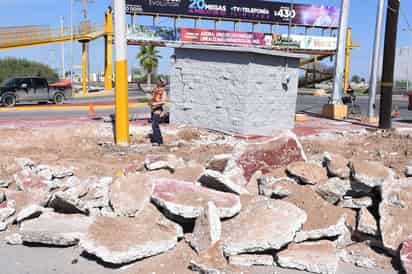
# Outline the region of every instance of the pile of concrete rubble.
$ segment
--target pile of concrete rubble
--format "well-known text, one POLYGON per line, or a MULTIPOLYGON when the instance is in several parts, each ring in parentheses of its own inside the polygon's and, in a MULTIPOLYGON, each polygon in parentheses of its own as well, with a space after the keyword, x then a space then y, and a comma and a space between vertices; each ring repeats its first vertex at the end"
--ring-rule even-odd
POLYGON ((240 142, 231 154, 214 155, 204 166, 192 161, 186 161, 171 154, 149 154, 144 162, 127 166, 113 178, 78 178, 70 168, 46 166, 27 159, 15 159, 20 171, 11 178, 0 178, 0 232, 17 226, 17 231, 6 238, 9 245, 29 244, 64 247, 78 245, 86 252, 109 264, 118 265, 128 264, 164 253, 171 252, 182 242, 188 243, 197 254, 187 267, 201 273, 240 273, 239 268, 256 265, 277 266, 319 273, 336 274, 340 260, 365 268, 392 268, 392 262, 399 260, 406 273, 412 272, 412 204, 412 167, 406 167, 405 176, 398 179, 393 171, 380 163, 347 158, 326 152, 316 159, 307 159, 297 137, 288 132, 271 138, 240 142))

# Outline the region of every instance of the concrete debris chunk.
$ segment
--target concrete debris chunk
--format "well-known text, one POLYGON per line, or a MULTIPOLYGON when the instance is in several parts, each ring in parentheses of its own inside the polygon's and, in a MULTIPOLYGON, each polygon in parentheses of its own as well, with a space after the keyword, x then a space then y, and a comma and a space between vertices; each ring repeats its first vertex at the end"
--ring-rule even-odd
POLYGON ((324 183, 328 178, 326 169, 317 165, 301 161, 297 162, 287 165, 287 171, 290 175, 298 180, 302 184, 316 185, 317 184, 324 183))
POLYGON ((85 236, 81 240, 80 245, 85 251, 96 256, 106 262, 114 264, 124 264, 148 257, 163 253, 175 247, 178 240, 179 232, 176 225, 161 215, 155 207, 149 204, 139 215, 137 218, 121 217, 96 217, 95 221, 89 228, 85 236))
POLYGON ((150 176, 138 174, 134 174, 117 179, 110 187, 110 202, 117 216, 123 216, 134 217, 138 212, 142 211, 147 204, 150 203, 151 196, 153 193, 154 188, 154 184, 150 176))
POLYGON ((358 267, 372 269, 381 268, 379 269, 391 270, 392 266, 391 262, 392 258, 384 255, 380 252, 376 251, 366 244, 364 243, 357 243, 349 246, 344 249, 340 254, 340 258, 343 262, 352 264, 358 267))
POLYGON ((169 214, 187 219, 193 219, 199 217, 207 203, 210 201, 214 202, 219 211, 219 216, 222 218, 230 218, 237 214, 241 208, 240 198, 236 195, 229 193, 220 192, 187 182, 170 179, 155 179, 155 188, 152 197, 152 201, 158 206, 164 209, 169 214))
POLYGON ((338 177, 342 179, 348 179, 350 176, 349 160, 338 154, 334 154, 326 152, 323 156, 323 160, 326 167, 329 175, 332 177, 338 177))
POLYGON ((380 227, 383 243, 386 249, 394 254, 397 252, 402 242, 412 234, 412 222, 411 218, 412 202, 412 178, 404 179, 385 183, 382 187, 382 201, 379 206, 380 223, 380 227))
POLYGON ((243 186, 239 185, 234 182, 229 178, 219 172, 211 170, 206 170, 200 178, 199 181, 203 186, 214 189, 220 191, 229 192, 240 195, 248 194, 248 192, 243 186))
POLYGON ((269 139, 248 142, 246 145, 241 144, 236 147, 234 152, 235 156, 229 161, 226 171, 234 167, 239 167, 243 170, 243 174, 246 180, 249 181, 252 175, 259 170, 264 174, 268 173, 277 168, 285 167, 289 164, 298 161, 305 161, 306 157, 303 149, 295 134, 289 131, 285 131, 269 139))
POLYGON ((406 166, 405 169, 405 176, 408 177, 412 177, 412 166, 406 166))
POLYGON ((6 237, 5 238, 6 243, 10 245, 22 245, 23 243, 23 241, 21 235, 17 233, 13 233, 15 234, 12 234, 6 237))
POLYGON ((243 253, 248 253, 261 252, 274 249, 278 250, 293 241, 296 232, 301 229, 302 225, 306 222, 307 218, 306 213, 302 210, 290 203, 278 200, 269 199, 264 197, 259 196, 257 197, 250 197, 239 215, 235 218, 226 221, 223 225, 223 234, 222 232, 223 246, 225 255, 235 255, 243 253))
POLYGON ((266 176, 266 179, 262 180, 259 180, 259 194, 270 198, 274 198, 281 199, 287 197, 292 194, 292 190, 293 186, 290 185, 296 185, 297 188, 296 182, 294 180, 287 178, 280 178, 272 179, 268 180, 266 176))
POLYGON ((407 274, 411 274, 412 272, 412 236, 411 238, 410 238, 403 243, 400 253, 400 257, 402 265, 403 268, 406 273, 407 274))
POLYGON ((371 188, 377 187, 382 185, 385 181, 389 181, 393 179, 393 173, 390 169, 386 167, 380 162, 367 161, 355 159, 351 161, 350 166, 353 179, 359 183, 371 188))
POLYGON ((192 270, 201 274, 238 274, 242 272, 237 268, 228 264, 223 254, 222 244, 219 240, 216 244, 200 254, 198 258, 190 262, 190 266, 192 270))
POLYGON ((339 178, 335 177, 328 180, 324 183, 316 187, 315 191, 324 199, 330 203, 334 205, 335 205, 340 201, 342 200, 346 193, 348 193, 351 189, 351 185, 349 180, 343 180, 339 178))
POLYGON ((223 173, 225 170, 227 166, 229 161, 233 156, 229 154, 221 154, 213 156, 213 158, 208 161, 206 165, 206 169, 208 169, 216 171, 223 173))
POLYGON ((0 190, 0 204, 4 202, 6 200, 6 196, 4 191, 0 190))
POLYGON ((89 210, 86 206, 84 202, 76 195, 73 195, 71 191, 70 190, 68 191, 58 191, 54 193, 49 203, 49 206, 55 210, 57 212, 67 214, 89 214, 89 210))
POLYGON ((229 262, 231 265, 244 266, 273 266, 274 264, 274 260, 273 256, 269 255, 258 255, 248 254, 244 254, 242 255, 238 255, 230 256, 229 258, 229 262))
POLYGON ((76 245, 85 234, 92 223, 94 219, 86 216, 76 214, 68 215, 51 212, 40 214, 40 217, 23 222, 20 227, 19 232, 24 243, 32 243, 56 246, 69 246, 76 245))
POLYGON ((39 216, 44 212, 49 212, 54 210, 52 209, 47 209, 38 205, 34 204, 32 205, 31 205, 22 209, 17 215, 16 221, 19 223, 20 223, 28 219, 35 218, 39 216))
POLYGON ((10 217, 16 213, 16 202, 12 200, 8 200, 7 202, 3 202, 0 206, 0 222, 4 222, 10 217))
POLYGON ((329 274, 337 274, 339 258, 338 252, 332 242, 324 241, 313 243, 303 243, 290 246, 285 250, 277 254, 277 263, 282 267, 295 269, 314 273, 329 274))
POLYGON ((190 244, 198 253, 205 251, 210 247, 217 243, 221 238, 221 234, 222 228, 221 224, 218 210, 213 202, 209 202, 202 215, 196 219, 195 225, 190 244))
POLYGON ((378 236, 378 229, 377 222, 374 216, 370 213, 368 209, 364 208, 362 208, 358 213, 358 225, 357 230, 360 232, 371 235, 372 236, 378 236))
POLYGON ((371 197, 368 197, 354 198, 350 196, 344 196, 342 200, 338 203, 338 206, 345 208, 357 209, 366 208, 367 208, 373 205, 373 201, 371 197))
POLYGON ((152 155, 147 155, 144 163, 147 170, 152 171, 152 170, 156 170, 165 169, 173 171, 177 168, 182 167, 184 167, 184 163, 182 159, 178 159, 175 155, 171 154, 165 155, 156 155, 150 154, 152 155))

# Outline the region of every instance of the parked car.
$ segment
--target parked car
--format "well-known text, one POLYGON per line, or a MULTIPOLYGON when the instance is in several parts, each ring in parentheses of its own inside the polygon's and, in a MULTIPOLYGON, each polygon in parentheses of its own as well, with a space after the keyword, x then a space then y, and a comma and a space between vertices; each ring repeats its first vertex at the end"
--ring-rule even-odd
POLYGON ((63 104, 66 98, 70 98, 72 95, 71 81, 65 81, 49 85, 46 79, 38 77, 15 77, 17 78, 12 78, 5 81, 0 85, 0 101, 3 106, 12 107, 19 103, 29 103, 52 102, 56 104, 63 104))

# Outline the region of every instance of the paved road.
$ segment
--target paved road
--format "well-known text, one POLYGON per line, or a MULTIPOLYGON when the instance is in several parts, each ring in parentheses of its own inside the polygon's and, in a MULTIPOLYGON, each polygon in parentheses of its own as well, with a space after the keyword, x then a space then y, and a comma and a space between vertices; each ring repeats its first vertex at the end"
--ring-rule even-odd
MULTIPOLYGON (((5 109, 0 107, 0 119, 40 119, 52 117, 87 117, 89 109, 87 105, 92 101, 95 106, 95 111, 98 116, 108 116, 114 113, 113 107, 108 107, 107 103, 114 103, 114 97, 107 97, 79 98, 68 100, 64 106, 58 109, 53 108, 52 104, 50 109, 44 110, 46 106, 27 106, 24 110, 5 109), (99 104, 105 104, 105 107, 99 107, 99 104)), ((322 106, 328 102, 327 97, 301 96, 298 97, 297 107, 296 112, 306 112, 319 114, 322 110, 322 106)), ((393 105, 398 107, 401 113, 401 119, 412 122, 412 111, 408 111, 408 104, 407 97, 395 96, 393 105)), ((368 97, 358 97, 358 103, 362 110, 363 114, 366 114, 368 105, 368 97)), ((130 114, 143 113, 149 113, 149 108, 145 106, 135 106, 130 109, 130 114)), ((146 96, 142 93, 137 92, 130 95, 130 102, 134 104, 137 100, 145 97, 146 96)))
MULTIPOLYGON (((122 268, 109 268, 97 263, 91 259, 80 255, 82 251, 79 247, 69 248, 36 247, 14 246, 10 246, 0 243, 0 274, 88 274, 92 273, 97 274, 116 274, 127 268, 127 266, 122 268)), ((396 274, 396 272, 368 269, 357 268, 352 265, 346 264, 340 264, 338 274, 396 274)), ((253 269, 253 273, 258 274, 307 274, 307 272, 302 272, 294 270, 281 269, 276 267, 257 267, 253 269)), ((135 273, 138 274, 153 274, 151 273, 135 273)))

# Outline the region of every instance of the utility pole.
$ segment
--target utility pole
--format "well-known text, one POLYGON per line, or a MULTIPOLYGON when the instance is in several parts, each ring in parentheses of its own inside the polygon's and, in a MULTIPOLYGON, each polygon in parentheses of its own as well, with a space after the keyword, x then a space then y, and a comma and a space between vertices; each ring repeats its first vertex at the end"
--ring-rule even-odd
MULTIPOLYGON (((62 79, 65 79, 65 50, 64 43, 61 43, 61 75, 62 79)), ((64 18, 62 15, 61 20, 61 35, 63 38, 64 34, 64 18)))
POLYGON ((384 129, 390 129, 392 126, 392 98, 393 92, 394 74, 394 70, 396 50, 396 44, 398 24, 399 12, 400 4, 400 0, 388 0, 387 15, 386 23, 385 38, 383 66, 383 73, 381 87, 380 116, 379 124, 379 128, 384 129))
POLYGON ((383 21, 384 13, 384 0, 378 0, 378 6, 376 24, 374 46, 373 51, 371 68, 370 72, 369 91, 368 117, 369 122, 373 122, 376 114, 375 111, 376 99, 377 85, 379 69, 379 59, 381 48, 381 37, 383 21))
POLYGON ((344 88, 344 73, 345 61, 346 41, 346 37, 347 33, 349 12, 350 4, 350 0, 341 0, 341 6, 340 23, 338 39, 338 47, 335 68, 334 83, 332 99, 332 104, 342 104, 341 96, 342 98, 342 92, 344 88))
POLYGON ((114 0, 115 24, 115 50, 116 54, 115 75, 115 128, 115 136, 116 144, 120 146, 128 146, 130 142, 129 132, 128 105, 128 76, 127 53, 126 24, 126 9, 124 0, 114 0))

